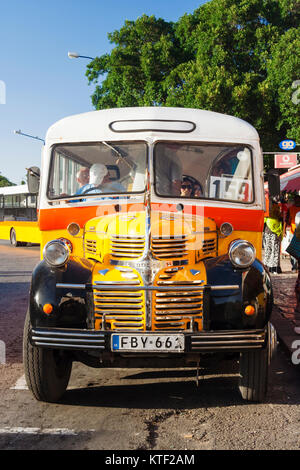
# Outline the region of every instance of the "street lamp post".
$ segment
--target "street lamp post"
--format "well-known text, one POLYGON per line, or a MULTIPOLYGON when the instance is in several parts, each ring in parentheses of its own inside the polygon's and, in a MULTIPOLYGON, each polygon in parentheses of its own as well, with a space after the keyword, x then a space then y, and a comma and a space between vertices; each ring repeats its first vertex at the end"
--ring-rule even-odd
POLYGON ((42 141, 45 145, 45 143, 44 139, 42 139, 36 136, 34 136, 21 132, 21 130, 14 130, 14 134, 18 134, 21 135, 37 140, 42 141))
POLYGON ((80 55, 79 53, 75 52, 68 52, 68 57, 72 59, 75 58, 84 58, 94 60, 94 58, 92 57, 80 55))

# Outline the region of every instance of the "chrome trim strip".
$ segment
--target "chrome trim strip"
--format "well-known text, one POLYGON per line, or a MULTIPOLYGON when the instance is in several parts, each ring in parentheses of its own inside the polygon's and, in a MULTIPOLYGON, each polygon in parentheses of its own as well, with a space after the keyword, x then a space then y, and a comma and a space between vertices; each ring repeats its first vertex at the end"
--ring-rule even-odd
POLYGON ((230 350, 251 349, 263 347, 266 338, 266 334, 265 330, 253 331, 247 330, 244 332, 240 331, 236 333, 231 332, 202 332, 197 335, 191 335, 191 351, 228 349, 230 350))
POLYGON ((84 284, 77 284, 61 283, 57 283, 56 286, 57 288, 61 288, 78 289, 86 289, 86 285, 84 284))
MULTIPOLYGON (((165 291, 188 290, 204 290, 205 286, 212 290, 236 290, 241 287, 238 285, 224 285, 212 286, 194 285, 178 284, 174 285, 173 283, 167 286, 149 286, 131 285, 136 284, 133 280, 130 286, 127 282, 126 284, 121 281, 117 281, 113 284, 109 284, 109 280, 107 284, 98 282, 92 285, 92 289, 113 290, 132 290, 137 291, 141 290, 150 291, 165 291)), ((86 289, 86 284, 81 284, 57 283, 55 287, 59 288, 82 289, 86 289)))
POLYGON ((73 330, 53 329, 32 329, 31 338, 34 345, 38 347, 45 347, 67 349, 99 349, 103 350, 105 347, 105 338, 103 333, 94 331, 80 330, 79 331, 73 330))
POLYGON ((239 285, 217 286, 209 286, 197 285, 190 286, 192 285, 186 285, 182 284, 182 285, 156 286, 131 286, 127 285, 121 286, 116 286, 115 284, 107 285, 98 284, 91 286, 95 289, 104 290, 108 289, 109 290, 113 289, 116 290, 132 290, 137 291, 141 290, 150 291, 166 291, 168 292, 180 290, 179 291, 185 290, 183 291, 191 291, 204 290, 206 286, 212 290, 235 290, 239 289, 239 285))

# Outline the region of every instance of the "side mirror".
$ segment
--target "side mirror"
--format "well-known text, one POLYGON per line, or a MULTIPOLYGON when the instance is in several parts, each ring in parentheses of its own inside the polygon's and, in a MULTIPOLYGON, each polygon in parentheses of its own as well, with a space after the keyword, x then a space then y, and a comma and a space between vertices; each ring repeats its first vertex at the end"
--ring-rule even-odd
POLYGON ((268 171, 268 180, 269 196, 270 198, 277 197, 280 195, 280 179, 278 171, 273 169, 268 171))
POLYGON ((27 169, 27 182, 29 193, 36 194, 38 194, 39 190, 40 178, 40 169, 37 167, 29 167, 31 168, 27 169))

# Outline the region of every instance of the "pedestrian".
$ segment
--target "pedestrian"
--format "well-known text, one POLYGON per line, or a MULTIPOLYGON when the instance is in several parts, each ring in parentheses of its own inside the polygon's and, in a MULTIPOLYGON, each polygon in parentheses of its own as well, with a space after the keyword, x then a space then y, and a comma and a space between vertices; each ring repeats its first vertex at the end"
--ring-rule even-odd
MULTIPOLYGON (((300 212, 300 196, 296 194, 294 198, 293 204, 288 207, 287 212, 286 218, 285 220, 286 226, 290 226, 290 230, 292 237, 293 235, 296 227, 295 222, 295 218, 297 213, 300 212)), ((292 272, 297 272, 298 268, 298 262, 296 258, 292 256, 291 255, 290 259, 292 270, 292 272)))
MULTIPOLYGON (((290 244, 287 248, 286 251, 292 255, 297 261, 298 267, 298 276, 296 282, 295 288, 296 302, 295 315, 300 314, 300 263, 299 265, 300 257, 300 216, 296 215, 295 220, 295 226, 293 238, 290 244)), ((300 334, 300 317, 299 320, 299 326, 296 326, 294 331, 298 334, 300 334)))
POLYGON ((283 234, 283 230, 282 217, 281 213, 280 206, 277 202, 272 202, 270 209, 269 214, 265 219, 264 238, 264 265, 268 268, 270 273, 279 274, 281 273, 280 260, 280 254, 281 242, 283 234))

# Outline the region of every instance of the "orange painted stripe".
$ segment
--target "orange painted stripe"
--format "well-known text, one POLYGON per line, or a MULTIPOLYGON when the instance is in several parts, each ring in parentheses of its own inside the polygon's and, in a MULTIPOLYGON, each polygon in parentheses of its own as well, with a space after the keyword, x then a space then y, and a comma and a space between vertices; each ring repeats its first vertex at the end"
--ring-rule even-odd
POLYGON ((95 217, 102 217, 106 215, 136 211, 140 211, 144 209, 144 204, 122 204, 119 213, 115 209, 117 202, 113 204, 97 206, 61 207, 50 209, 40 209, 39 214, 39 224, 40 230, 44 231, 49 230, 66 229, 71 222, 77 222, 81 228, 84 226, 87 221, 95 217))
MULTIPOLYGON (((117 214, 115 207, 115 203, 103 206, 60 207, 51 209, 40 209, 39 214, 39 226, 41 231, 61 229, 66 229, 71 222, 76 222, 82 228, 87 221, 95 217, 101 217, 106 215, 117 214)), ((224 222, 230 222, 235 230, 242 230, 259 232, 263 230, 264 220, 264 214, 263 210, 253 210, 237 208, 237 209, 222 207, 205 207, 188 205, 184 207, 184 214, 189 214, 213 218, 219 227, 224 222)), ((178 212, 177 204, 159 203, 152 203, 150 208, 154 211, 178 212)), ((120 213, 139 211, 144 210, 144 205, 139 203, 137 204, 121 204, 120 213)))
MULTIPOLYGON (((264 210, 251 210, 247 208, 243 209, 239 208, 236 209, 224 207, 209 207, 186 205, 183 210, 184 214, 189 214, 206 217, 214 219, 218 227, 224 222, 230 222, 235 230, 246 231, 253 231, 257 232, 263 230, 264 222, 264 210)), ((159 203, 152 203, 151 208, 155 211, 177 212, 178 214, 177 204, 159 203)))

